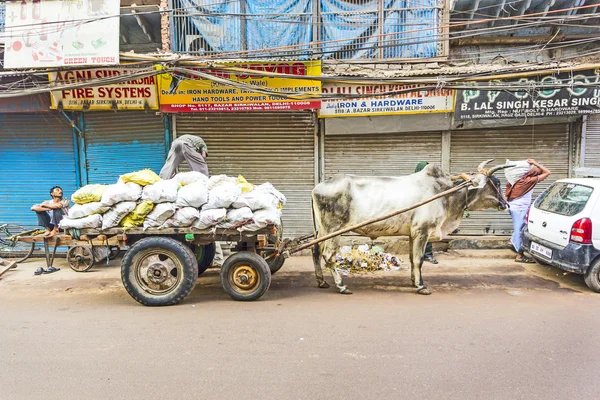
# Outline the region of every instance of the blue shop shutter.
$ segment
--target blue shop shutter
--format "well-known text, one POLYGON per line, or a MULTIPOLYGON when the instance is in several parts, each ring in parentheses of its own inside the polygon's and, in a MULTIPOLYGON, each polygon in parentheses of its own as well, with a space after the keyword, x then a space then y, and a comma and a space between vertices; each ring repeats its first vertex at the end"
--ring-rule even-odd
POLYGON ((166 146, 164 124, 161 116, 150 113, 130 111, 122 111, 117 113, 105 112, 90 112, 84 114, 86 151, 86 163, 88 178, 88 183, 96 183, 111 184, 116 183, 120 175, 146 168, 150 169, 158 174, 163 165, 166 158, 166 146))
POLYGON ((65 196, 69 197, 77 189, 75 159, 72 130, 71 126, 61 116, 50 114, 0 114, 0 223, 17 224, 33 228, 38 224, 34 213, 30 211, 31 205, 50 199, 49 191, 51 187, 57 185, 63 188, 65 196))

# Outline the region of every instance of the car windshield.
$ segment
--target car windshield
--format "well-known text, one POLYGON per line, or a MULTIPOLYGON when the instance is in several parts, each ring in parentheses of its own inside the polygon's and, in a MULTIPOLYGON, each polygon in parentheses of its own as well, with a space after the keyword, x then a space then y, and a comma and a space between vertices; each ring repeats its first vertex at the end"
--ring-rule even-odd
POLYGON ((583 210, 593 191, 592 187, 566 182, 560 182, 555 184, 545 191, 535 202, 535 207, 541 210, 555 213, 567 216, 574 216, 583 210))

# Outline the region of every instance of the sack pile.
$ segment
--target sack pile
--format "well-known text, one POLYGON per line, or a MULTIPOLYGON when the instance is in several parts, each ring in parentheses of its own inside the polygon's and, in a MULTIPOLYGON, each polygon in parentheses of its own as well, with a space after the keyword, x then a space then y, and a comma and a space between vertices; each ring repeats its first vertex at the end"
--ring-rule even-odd
POLYGON ((75 204, 60 224, 61 229, 81 229, 90 228, 104 230, 119 226, 127 229, 139 227, 147 228, 179 228, 192 227, 198 229, 209 229, 214 227, 244 231, 256 231, 272 224, 281 225, 281 210, 286 201, 286 197, 269 183, 255 186, 245 180, 241 175, 236 178, 220 175, 209 178, 198 172, 188 172, 177 174, 173 179, 163 180, 150 170, 142 170, 121 176, 117 183, 112 185, 88 185, 79 189, 70 198, 75 204))

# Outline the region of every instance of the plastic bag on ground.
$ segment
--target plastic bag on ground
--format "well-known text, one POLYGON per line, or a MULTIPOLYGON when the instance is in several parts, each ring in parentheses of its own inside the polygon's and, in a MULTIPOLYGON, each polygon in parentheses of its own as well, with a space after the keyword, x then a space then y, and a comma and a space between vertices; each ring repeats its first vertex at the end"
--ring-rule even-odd
POLYGON ((243 230, 246 231, 256 231, 264 228, 270 225, 274 225, 281 226, 281 210, 277 208, 270 208, 268 209, 257 210, 253 212, 252 222, 244 225, 243 230))
POLYGON ((179 207, 190 207, 199 208, 208 202, 209 193, 205 182, 201 181, 197 181, 180 188, 178 192, 176 202, 175 200, 175 205, 179 207))
POLYGON ((118 226, 122 219, 129 213, 134 210, 136 206, 136 202, 123 202, 115 205, 108 211, 103 215, 102 224, 102 228, 103 230, 118 226))
POLYGON ((239 175, 237 179, 237 183, 241 186, 242 192, 242 193, 246 193, 251 191, 254 190, 255 186, 247 181, 242 175, 239 175))
POLYGON ((161 228, 177 228, 188 227, 192 225, 200 217, 200 213, 198 209, 191 207, 185 207, 176 211, 171 218, 167 219, 161 228))
POLYGON ((512 185, 513 185, 526 174, 528 173, 532 166, 526 160, 516 161, 511 161, 507 159, 506 163, 514 164, 516 166, 504 169, 505 179, 512 185))
POLYGON ((179 184, 177 180, 173 179, 167 180, 162 180, 150 185, 144 186, 142 194, 142 200, 147 200, 151 201, 156 204, 168 202, 171 203, 176 201, 177 197, 177 193, 179 189, 179 184))
POLYGON ((133 211, 126 215, 120 222, 121 226, 126 229, 138 227, 142 226, 143 223, 147 215, 152 211, 154 207, 154 202, 147 200, 143 201, 136 206, 133 211))
POLYGON ((241 194, 233 204, 232 204, 234 208, 248 207, 254 211, 255 210, 274 208, 281 208, 286 203, 286 199, 284 195, 276 189, 269 182, 256 187, 253 191, 241 194))
POLYGON ((201 210, 200 215, 198 220, 194 223, 193 227, 199 229, 207 229, 212 227, 220 223, 225 222, 227 213, 227 210, 223 208, 217 209, 201 210))
POLYGON ((103 217, 98 214, 94 214, 82 218, 76 219, 72 219, 67 217, 63 218, 59 224, 59 228, 64 229, 94 229, 99 228, 102 224, 103 217))
POLYGON ((209 178, 205 175, 200 172, 194 171, 179 173, 175 175, 174 179, 178 182, 179 186, 185 186, 195 182, 201 181, 207 184, 209 178))
POLYGON ((223 175, 218 176, 219 177, 225 177, 211 182, 213 178, 209 179, 208 187, 209 189, 208 202, 201 208, 204 209, 229 208, 237 199, 242 194, 241 187, 235 178, 230 178, 223 175))
POLYGON ((122 175, 121 174, 120 180, 125 183, 132 182, 137 184, 143 186, 149 185, 160 181, 160 177, 150 169, 145 169, 138 171, 122 175))
POLYGON ((103 194, 107 187, 106 185, 96 184, 91 184, 83 187, 79 189, 74 193, 72 194, 71 199, 74 203, 79 204, 85 204, 95 202, 99 202, 101 199, 103 194))
POLYGON ((159 227, 163 225, 167 219, 171 218, 177 210, 177 208, 174 204, 170 203, 161 203, 156 205, 152 211, 147 215, 143 223, 143 228, 145 229, 159 227))
POLYGON ((119 183, 107 186, 107 187, 102 196, 101 200, 102 204, 107 206, 111 206, 118 203, 134 201, 135 202, 139 200, 141 196, 142 192, 142 187, 138 184, 131 182, 123 184, 119 184, 119 183))
POLYGON ((231 209, 227 211, 226 217, 226 221, 218 225, 218 227, 227 229, 231 229, 239 227, 252 220, 253 216, 253 213, 251 209, 247 207, 237 209, 231 209))
POLYGON ((79 204, 75 204, 69 209, 68 216, 71 219, 76 219, 85 217, 96 214, 101 214, 107 211, 111 207, 103 205, 101 202, 91 202, 93 203, 79 204))

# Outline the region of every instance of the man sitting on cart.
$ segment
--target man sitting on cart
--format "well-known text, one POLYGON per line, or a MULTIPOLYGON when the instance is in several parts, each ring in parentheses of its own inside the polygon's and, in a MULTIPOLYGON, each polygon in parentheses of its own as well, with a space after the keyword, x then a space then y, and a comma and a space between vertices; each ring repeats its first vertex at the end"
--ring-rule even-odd
POLYGON ((44 201, 40 204, 34 204, 31 208, 32 211, 36 212, 38 219, 38 225, 43 226, 46 230, 44 236, 49 237, 56 235, 59 231, 59 223, 68 212, 71 200, 63 198, 63 191, 59 186, 55 186, 50 189, 51 200, 44 201))

